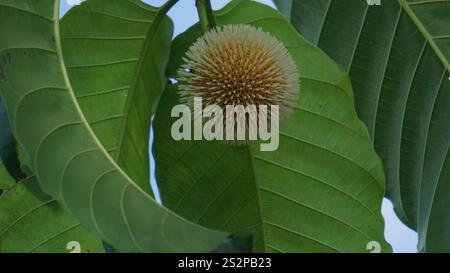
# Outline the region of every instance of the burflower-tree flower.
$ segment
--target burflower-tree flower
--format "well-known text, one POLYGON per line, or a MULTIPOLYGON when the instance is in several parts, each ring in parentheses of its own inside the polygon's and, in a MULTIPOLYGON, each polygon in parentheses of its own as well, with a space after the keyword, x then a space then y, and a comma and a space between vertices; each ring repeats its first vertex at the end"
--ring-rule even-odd
MULTIPOLYGON (((226 106, 255 106, 258 112, 261 106, 267 106, 270 112, 270 106, 278 106, 279 110, 277 117, 281 123, 287 120, 298 100, 300 89, 299 76, 296 64, 285 46, 273 36, 259 28, 243 24, 238 25, 228 25, 211 29, 197 40, 188 50, 184 59, 185 64, 179 69, 178 74, 180 102, 187 105, 193 109, 195 98, 202 98, 202 105, 206 107, 212 105, 217 105, 225 111, 226 106)), ((251 118, 244 123, 249 124, 257 121, 251 118)), ((271 116, 269 112, 266 116, 270 119, 271 116)), ((229 123, 224 119, 224 126, 229 123)), ((231 116, 225 115, 226 120, 231 116)))

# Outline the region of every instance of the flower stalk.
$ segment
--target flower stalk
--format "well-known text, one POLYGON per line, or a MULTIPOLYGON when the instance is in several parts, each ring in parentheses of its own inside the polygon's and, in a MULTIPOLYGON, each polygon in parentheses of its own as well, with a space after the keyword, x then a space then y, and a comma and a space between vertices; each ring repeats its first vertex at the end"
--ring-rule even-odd
POLYGON ((196 0, 196 6, 198 14, 201 27, 204 32, 208 32, 210 29, 215 28, 216 25, 214 16, 210 0, 196 0))

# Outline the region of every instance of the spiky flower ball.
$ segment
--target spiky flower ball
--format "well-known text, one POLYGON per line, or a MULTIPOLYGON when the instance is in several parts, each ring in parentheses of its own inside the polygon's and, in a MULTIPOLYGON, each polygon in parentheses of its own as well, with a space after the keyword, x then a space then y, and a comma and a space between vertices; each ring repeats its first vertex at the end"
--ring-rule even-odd
POLYGON ((194 97, 202 97, 204 106, 215 104, 224 109, 228 105, 254 105, 258 107, 262 105, 278 105, 280 121, 286 120, 298 98, 299 92, 299 77, 296 65, 288 51, 281 42, 261 29, 248 25, 228 25, 211 30, 197 40, 189 49, 184 59, 185 63, 179 71, 179 91, 181 102, 193 106, 194 97))

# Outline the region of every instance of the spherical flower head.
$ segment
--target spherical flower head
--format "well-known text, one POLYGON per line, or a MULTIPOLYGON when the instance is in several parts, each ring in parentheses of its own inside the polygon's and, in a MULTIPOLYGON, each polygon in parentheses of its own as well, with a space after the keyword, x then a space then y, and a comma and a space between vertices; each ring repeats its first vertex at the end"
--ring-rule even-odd
POLYGON ((300 88, 297 67, 286 47, 278 40, 270 34, 265 32, 261 29, 248 25, 225 25, 211 30, 198 39, 189 49, 184 60, 185 64, 180 68, 178 74, 180 102, 192 106, 195 97, 201 97, 204 106, 217 105, 223 109, 228 105, 241 105, 245 106, 253 105, 258 108, 262 105, 270 106, 275 105, 279 107, 279 119, 281 123, 287 119, 297 102, 300 88))

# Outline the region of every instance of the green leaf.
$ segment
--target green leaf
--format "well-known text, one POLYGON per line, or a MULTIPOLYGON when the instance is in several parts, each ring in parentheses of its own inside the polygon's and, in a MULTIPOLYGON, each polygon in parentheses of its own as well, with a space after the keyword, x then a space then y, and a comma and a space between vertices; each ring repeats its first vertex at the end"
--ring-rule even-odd
POLYGON ((449 83, 450 37, 449 19, 450 1, 381 1, 382 5, 377 7, 369 7, 365 0, 303 0, 292 2, 290 17, 292 23, 299 32, 322 49, 349 72, 355 92, 355 103, 358 114, 368 128, 376 150, 384 163, 387 180, 387 196, 393 201, 396 213, 406 224, 418 231, 419 235, 418 251, 435 252, 450 252, 450 178, 450 125, 448 121, 450 114, 450 87, 449 83))
MULTIPOLYGON (((7 160, 9 163, 13 162, 14 160, 11 156, 11 146, 15 143, 11 142, 11 138, 14 140, 11 134, 9 123, 6 114, 6 110, 4 106, 3 102, 0 96, 0 196, 3 192, 3 190, 8 189, 14 185, 15 181, 9 173, 8 169, 2 161, 7 160)), ((13 169, 15 164, 11 164, 9 169, 13 169)))
POLYGON ((281 12, 290 20, 291 18, 293 2, 293 0, 275 0, 273 1, 280 12, 281 12))
POLYGON ((17 157, 16 150, 16 145, 14 137, 12 134, 7 115, 4 103, 0 95, 0 197, 4 191, 14 186, 16 181, 13 177, 19 178, 22 173, 20 169, 20 164, 17 157))
POLYGON ((94 132, 111 156, 144 191, 151 192, 149 181, 149 160, 148 147, 150 116, 167 81, 164 73, 168 58, 173 29, 172 21, 166 16, 163 17, 156 32, 150 28, 156 16, 158 9, 146 5, 139 1, 107 0, 91 0, 74 7, 62 18, 60 28, 63 53, 67 71, 80 107, 94 132))
POLYGON ((71 242, 75 242, 79 243, 81 252, 103 252, 103 247, 100 240, 86 232, 80 225, 78 221, 65 210, 53 199, 40 190, 38 182, 34 177, 31 177, 19 182, 12 188, 4 193, 0 198, 0 252, 38 252, 49 253, 47 252, 67 253, 71 251, 67 248, 67 244, 71 242))
MULTIPOLYGON (((264 5, 248 1, 234 1, 215 14, 218 25, 246 23, 259 27, 277 37, 289 50, 298 66, 301 78, 301 90, 300 99, 291 119, 281 128, 279 149, 273 152, 260 152, 259 145, 245 146, 236 146, 204 141, 174 141, 171 135, 171 126, 176 119, 170 117, 171 108, 179 102, 176 85, 170 85, 163 94, 154 122, 155 138, 153 149, 156 162, 156 176, 161 192, 163 203, 181 215, 202 225, 234 232, 238 231, 251 232, 254 236, 254 252, 368 252, 366 246, 369 241, 378 241, 384 252, 392 250, 383 237, 384 225, 380 212, 384 189, 384 176, 380 160, 373 150, 365 127, 358 119, 354 110, 352 90, 347 75, 329 58, 321 51, 302 38, 278 12, 264 5)), ((188 47, 201 35, 201 28, 197 25, 175 39, 172 49, 172 57, 169 66, 169 76, 176 77, 176 72, 188 47)))
MULTIPOLYGON (((1 63, 1 72, 0 87, 11 118, 12 127, 19 142, 23 144, 31 161, 31 166, 44 192, 52 196, 80 221, 85 228, 100 235, 105 241, 121 252, 139 251, 160 252, 203 252, 212 250, 226 237, 225 233, 210 230, 187 221, 160 205, 140 188, 114 160, 101 143, 85 116, 73 90, 64 62, 59 29, 59 1, 47 0, 24 0, 18 1, 0 0, 0 56, 8 56, 7 61, 1 63)), ((94 109, 102 106, 92 105, 94 109)))
POLYGON ((68 252, 66 247, 69 242, 74 241, 80 244, 80 251, 87 252, 103 252, 100 240, 87 233, 73 217, 57 204, 55 200, 42 192, 35 177, 31 176, 25 179, 20 178, 24 175, 16 146, 16 141, 12 135, 3 102, 0 96, 0 141, 1 145, 0 176, 0 196, 0 208, 0 252, 68 252), (8 169, 3 165, 2 160, 8 161, 8 169))
POLYGON ((7 189, 11 188, 15 183, 15 180, 9 175, 8 171, 1 160, 0 161, 0 196, 1 196, 4 190, 7 189))
MULTIPOLYGON (((17 181, 25 177, 25 175, 21 169, 21 164, 18 159, 17 152, 17 145, 11 130, 5 106, 1 97, 0 98, 0 158, 1 172, 7 172, 9 177, 10 174, 12 179, 17 181)), ((4 184, 1 181, 0 184, 4 184)))

